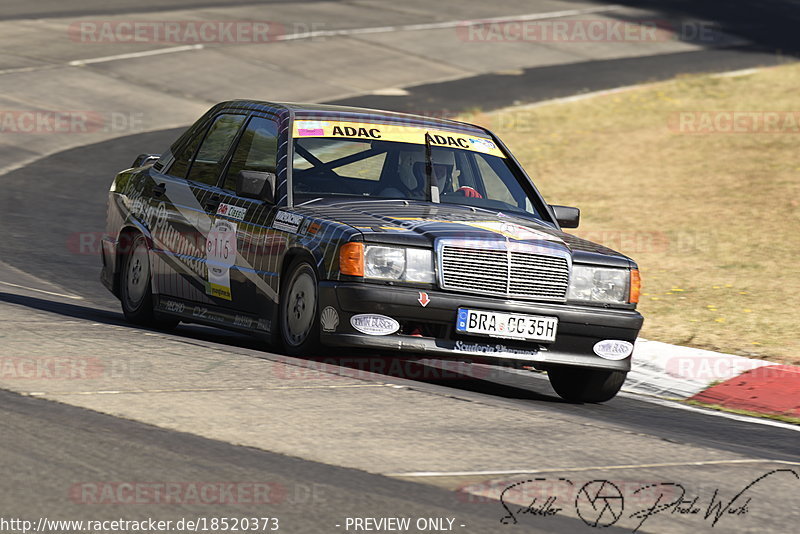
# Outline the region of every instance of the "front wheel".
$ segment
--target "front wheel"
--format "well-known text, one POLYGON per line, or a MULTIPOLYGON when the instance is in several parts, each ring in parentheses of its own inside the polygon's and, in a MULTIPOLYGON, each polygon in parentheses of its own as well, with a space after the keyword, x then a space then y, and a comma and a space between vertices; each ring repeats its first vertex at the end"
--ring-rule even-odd
POLYGON ((569 402, 584 403, 594 403, 608 401, 617 395, 625 381, 627 375, 626 371, 601 370, 577 368, 565 368, 553 368, 548 370, 548 375, 551 385, 558 395, 569 402))
POLYGON ((160 317, 154 312, 151 285, 151 275, 147 242, 143 234, 137 234, 131 241, 127 252, 123 257, 121 280, 121 291, 120 295, 123 313, 125 317, 129 322, 143 326, 165 329, 175 328, 179 321, 160 317))
POLYGON ((314 352, 320 348, 320 334, 318 322, 318 284, 315 269, 307 262, 300 259, 293 261, 287 272, 286 282, 282 286, 280 302, 280 330, 281 338, 285 351, 291 355, 305 355, 314 352))

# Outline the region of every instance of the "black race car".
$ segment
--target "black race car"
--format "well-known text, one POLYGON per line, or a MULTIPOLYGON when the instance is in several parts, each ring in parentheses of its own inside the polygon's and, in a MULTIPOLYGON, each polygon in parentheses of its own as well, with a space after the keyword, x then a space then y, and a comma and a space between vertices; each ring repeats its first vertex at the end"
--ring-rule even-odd
POLYGON ((466 123, 356 108, 231 100, 214 106, 160 155, 143 154, 115 179, 109 192, 107 232, 102 244, 102 281, 120 299, 125 317, 136 324, 170 327, 181 321, 201 323, 263 335, 292 355, 313 354, 323 345, 402 351, 417 356, 535 367, 547 371, 556 392, 567 400, 600 402, 617 394, 629 370, 633 344, 644 320, 637 310, 639 275, 636 264, 621 254, 560 231, 578 226, 578 209, 547 204, 511 153, 489 130, 466 123))

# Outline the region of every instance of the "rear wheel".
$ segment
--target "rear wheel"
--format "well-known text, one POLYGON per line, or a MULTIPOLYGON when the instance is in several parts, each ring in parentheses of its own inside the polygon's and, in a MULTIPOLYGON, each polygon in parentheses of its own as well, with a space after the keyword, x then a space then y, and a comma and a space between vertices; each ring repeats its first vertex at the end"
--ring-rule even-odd
POLYGON ((129 322, 143 326, 165 329, 174 328, 180 321, 163 317, 154 313, 151 283, 151 277, 148 246, 145 238, 142 234, 137 234, 129 240, 129 245, 123 258, 120 285, 120 297, 124 316, 129 322))
POLYGON ((320 348, 320 334, 318 320, 318 283, 315 270, 311 264, 304 260, 298 259, 292 262, 287 272, 286 282, 282 286, 280 302, 280 315, 279 319, 281 339, 286 352, 292 355, 303 355, 312 353, 320 348))
POLYGON ((553 368, 548 370, 548 377, 553 388, 559 396, 570 402, 604 402, 613 398, 620 391, 628 373, 624 371, 602 370, 575 368, 553 368))

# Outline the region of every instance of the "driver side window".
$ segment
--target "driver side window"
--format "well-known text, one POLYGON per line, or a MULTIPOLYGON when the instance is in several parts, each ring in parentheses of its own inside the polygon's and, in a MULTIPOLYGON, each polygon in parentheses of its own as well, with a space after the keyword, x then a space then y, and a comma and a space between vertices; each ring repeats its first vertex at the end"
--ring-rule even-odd
POLYGON ((246 130, 242 135, 234 152, 222 187, 231 191, 236 191, 236 177, 242 171, 276 172, 278 140, 278 125, 274 120, 262 117, 253 117, 248 123, 246 130))
POLYGON ((216 185, 224 164, 225 159, 238 131, 245 119, 245 115, 239 115, 227 114, 217 118, 199 148, 192 163, 187 176, 188 180, 209 185, 216 185))

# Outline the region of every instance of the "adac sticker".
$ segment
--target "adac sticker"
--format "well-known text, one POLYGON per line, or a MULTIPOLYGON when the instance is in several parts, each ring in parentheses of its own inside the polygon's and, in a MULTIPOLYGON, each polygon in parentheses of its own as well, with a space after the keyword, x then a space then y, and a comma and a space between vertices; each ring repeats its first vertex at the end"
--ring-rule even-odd
POLYGON ((223 219, 216 219, 213 226, 209 232, 206 242, 206 252, 208 271, 209 292, 212 296, 228 300, 232 300, 230 280, 230 269, 236 262, 236 258, 238 254, 236 233, 238 228, 236 223, 223 219))
POLYGON ((593 348, 595 354, 605 359, 612 360, 622 360, 628 357, 632 352, 634 347, 630 342, 619 340, 603 340, 596 343, 593 348))
POLYGON ((387 316, 376 314, 361 314, 352 316, 350 321, 353 328, 360 332, 370 335, 389 335, 399 330, 400 326, 397 320, 387 316))
POLYGON ((428 128, 410 124, 388 123, 364 123, 345 121, 321 121, 299 120, 294 123, 293 138, 316 137, 344 138, 353 139, 376 140, 424 145, 428 142, 433 146, 449 147, 483 153, 505 159, 505 155, 491 139, 453 131, 428 128))

